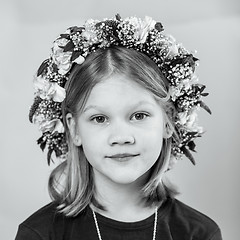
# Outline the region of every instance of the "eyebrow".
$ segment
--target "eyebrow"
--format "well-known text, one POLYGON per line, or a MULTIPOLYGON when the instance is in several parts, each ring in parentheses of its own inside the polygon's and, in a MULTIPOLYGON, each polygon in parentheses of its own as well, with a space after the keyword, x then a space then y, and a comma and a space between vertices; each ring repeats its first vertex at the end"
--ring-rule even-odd
MULTIPOLYGON (((145 100, 141 101, 136 104, 130 107, 135 108, 136 108, 143 105, 149 105, 153 106, 153 104, 147 101, 143 101, 145 100)), ((102 109, 102 107, 97 105, 91 105, 87 106, 85 109, 84 107, 83 113, 84 113, 91 109, 102 109)))
POLYGON ((84 113, 91 109, 98 109, 102 107, 95 105, 90 105, 88 106, 85 108, 84 107, 83 113, 84 113))

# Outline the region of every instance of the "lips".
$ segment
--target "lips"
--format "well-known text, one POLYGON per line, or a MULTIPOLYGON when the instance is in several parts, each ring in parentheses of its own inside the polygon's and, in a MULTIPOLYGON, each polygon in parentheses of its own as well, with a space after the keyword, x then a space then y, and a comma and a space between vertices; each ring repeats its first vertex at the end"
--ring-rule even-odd
POLYGON ((122 162, 130 160, 140 155, 141 154, 122 153, 120 154, 116 154, 109 156, 106 157, 116 161, 122 162))

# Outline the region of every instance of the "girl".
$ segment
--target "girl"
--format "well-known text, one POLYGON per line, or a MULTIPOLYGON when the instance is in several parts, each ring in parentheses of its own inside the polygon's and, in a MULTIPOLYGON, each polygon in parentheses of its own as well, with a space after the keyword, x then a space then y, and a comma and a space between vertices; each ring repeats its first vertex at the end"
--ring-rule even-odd
POLYGON ((201 97, 206 95, 203 85, 198 84, 194 71, 197 59, 171 37, 163 34, 162 25, 147 17, 143 20, 135 18, 122 19, 118 14, 114 19, 100 21, 88 20, 83 27, 71 27, 54 42, 51 56, 41 64, 34 81, 36 96, 29 116, 31 122, 37 123, 43 135, 38 141, 42 149, 48 148, 48 165, 51 161, 53 153, 63 160, 53 171, 49 179, 49 191, 53 201, 35 213, 19 226, 16 240, 55 240, 65 239, 69 240, 86 239, 96 240, 119 239, 175 239, 202 239, 221 240, 221 233, 216 223, 204 215, 175 199, 176 190, 170 185, 163 182, 164 175, 182 155, 186 155, 194 164, 194 159, 190 152, 195 148, 194 139, 202 134, 202 128, 196 124, 197 110, 200 106, 210 112, 209 108, 202 102, 201 97))

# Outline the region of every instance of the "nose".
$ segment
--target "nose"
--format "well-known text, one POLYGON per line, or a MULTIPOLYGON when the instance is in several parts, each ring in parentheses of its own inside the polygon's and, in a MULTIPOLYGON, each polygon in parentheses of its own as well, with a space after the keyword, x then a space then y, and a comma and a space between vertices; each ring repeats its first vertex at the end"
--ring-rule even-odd
POLYGON ((124 144, 128 145, 128 144, 130 145, 135 143, 135 138, 133 136, 125 134, 121 134, 116 135, 112 135, 110 138, 109 136, 109 143, 111 146, 116 145, 126 145, 124 144))
POLYGON ((113 146, 114 145, 130 145, 135 143, 135 138, 133 134, 129 130, 126 126, 118 125, 119 126, 115 126, 115 127, 111 132, 108 139, 109 145, 113 146))

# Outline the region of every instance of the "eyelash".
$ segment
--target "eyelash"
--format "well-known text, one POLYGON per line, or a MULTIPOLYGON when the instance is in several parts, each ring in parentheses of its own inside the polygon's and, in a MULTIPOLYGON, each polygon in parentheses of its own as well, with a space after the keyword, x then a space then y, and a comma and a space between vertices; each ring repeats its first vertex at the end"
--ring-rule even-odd
MULTIPOLYGON (((107 119, 108 121, 108 118, 106 116, 102 115, 96 115, 98 116, 94 116, 90 118, 90 121, 92 121, 98 124, 104 124, 107 119), (96 120, 100 118, 102 118, 102 121, 104 118, 104 121, 100 122, 99 122, 96 120)), ((132 119, 138 115, 141 115, 142 118, 139 120, 136 119, 136 121, 141 121, 145 119, 145 118, 151 116, 147 113, 143 112, 138 112, 134 113, 133 115, 131 115, 130 119, 132 119)))
POLYGON ((143 112, 138 112, 134 113, 131 117, 131 119, 135 116, 136 118, 137 115, 141 115, 143 118, 139 120, 136 121, 140 121, 146 119, 144 118, 151 116, 147 113, 143 112))
POLYGON ((106 119, 108 118, 102 115, 98 115, 96 116, 92 116, 94 117, 90 118, 90 121, 92 121, 98 124, 102 124, 106 121, 102 122, 97 122, 97 120, 95 119, 102 118, 106 119))

